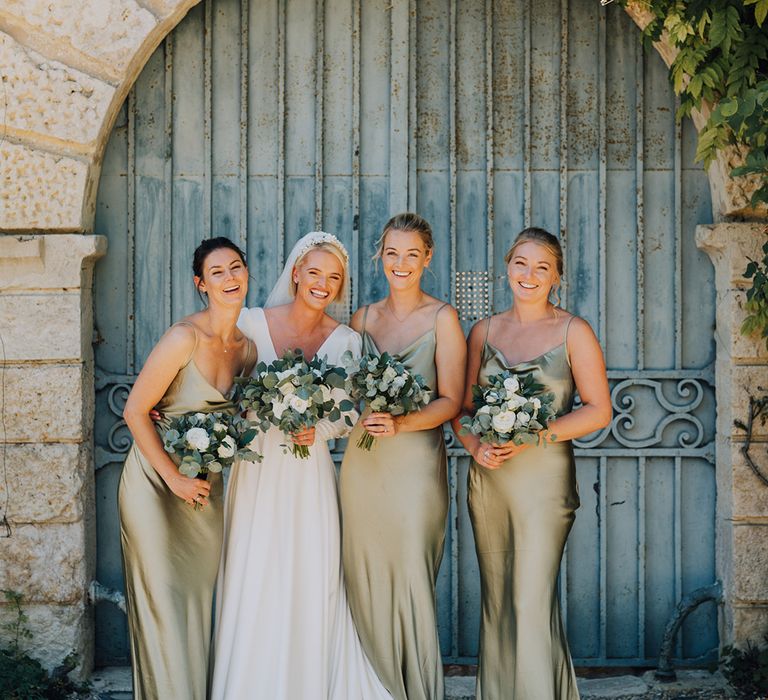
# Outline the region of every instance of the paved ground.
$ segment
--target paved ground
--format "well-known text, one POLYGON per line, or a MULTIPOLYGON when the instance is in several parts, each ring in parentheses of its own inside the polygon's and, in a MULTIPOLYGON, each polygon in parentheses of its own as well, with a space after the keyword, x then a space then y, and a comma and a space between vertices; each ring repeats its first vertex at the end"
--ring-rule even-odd
MULTIPOLYGON (((664 684, 653 677, 653 672, 649 671, 639 676, 627 675, 598 678, 578 678, 582 700, 730 700, 735 697, 728 689, 728 685, 719 673, 711 674, 706 671, 678 671, 678 681, 664 684)), ((131 682, 129 669, 121 667, 98 670, 92 678, 94 689, 93 700, 131 700, 131 682)), ((474 676, 448 676, 446 680, 446 700, 474 700, 474 676)))

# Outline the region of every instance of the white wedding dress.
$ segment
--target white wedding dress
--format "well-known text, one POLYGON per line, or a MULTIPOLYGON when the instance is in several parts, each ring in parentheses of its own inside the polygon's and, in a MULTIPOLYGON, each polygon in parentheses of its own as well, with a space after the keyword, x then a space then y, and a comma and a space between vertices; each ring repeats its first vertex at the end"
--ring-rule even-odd
MULTIPOLYGON (((344 588, 340 551, 340 522, 335 468, 326 441, 349 432, 343 419, 334 423, 324 420, 316 428, 316 438, 308 459, 298 459, 283 450, 287 438, 275 427, 258 437, 258 452, 264 456, 262 463, 236 462, 230 475, 225 505, 225 536, 217 593, 214 665, 211 697, 215 700, 362 700, 390 698, 364 654, 351 617, 344 588)), ((257 344, 259 361, 270 363, 277 358, 262 308, 243 310, 238 325, 257 344)), ((346 325, 337 326, 317 352, 333 364, 340 364, 341 355, 349 349, 358 358, 361 351, 361 337, 346 325)))

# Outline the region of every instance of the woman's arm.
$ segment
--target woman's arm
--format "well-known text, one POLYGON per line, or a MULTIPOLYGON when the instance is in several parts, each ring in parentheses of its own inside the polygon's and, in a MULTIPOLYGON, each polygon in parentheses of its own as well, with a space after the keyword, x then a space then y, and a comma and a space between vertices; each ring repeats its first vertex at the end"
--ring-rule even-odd
MULTIPOLYGON (((596 337, 589 324, 581 318, 574 317, 569 328, 566 349, 569 355, 574 380, 583 405, 579 408, 551 421, 540 439, 550 442, 560 442, 572 440, 587 435, 608 425, 612 415, 610 393, 602 350, 596 337)), ((525 449, 531 445, 518 445, 508 443, 502 446, 494 447, 493 454, 503 461, 525 449)))
POLYGON ((483 319, 474 325, 467 340, 468 352, 465 378, 464 383, 464 398, 460 413, 451 421, 454 432, 462 444, 472 457, 480 464, 491 468, 500 466, 503 460, 496 460, 490 450, 486 450, 478 437, 471 434, 461 435, 461 429, 460 418, 474 414, 474 406, 472 402, 472 386, 478 383, 478 378, 482 357, 485 336, 488 319, 483 319))
POLYGON ((162 442, 149 415, 154 406, 160 401, 173 380, 192 353, 195 346, 194 330, 186 326, 175 326, 168 330, 149 355, 126 401, 123 416, 137 446, 174 494, 191 504, 200 496, 199 503, 205 505, 210 486, 209 482, 183 476, 164 449, 162 442))
POLYGON ((556 441, 568 441, 587 435, 608 425, 612 416, 611 399, 602 349, 589 323, 577 316, 570 324, 567 341, 567 349, 577 390, 582 402, 582 406, 556 419, 549 424, 547 432, 556 436, 556 441))

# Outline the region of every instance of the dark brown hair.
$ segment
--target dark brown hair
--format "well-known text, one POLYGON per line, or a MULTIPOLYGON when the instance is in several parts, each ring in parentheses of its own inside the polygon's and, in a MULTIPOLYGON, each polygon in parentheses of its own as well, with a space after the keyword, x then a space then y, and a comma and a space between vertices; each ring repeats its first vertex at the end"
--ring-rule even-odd
MULTIPOLYGON (((192 267, 194 275, 202 281, 203 275, 204 264, 209 254, 219 249, 225 248, 234 251, 240 258, 243 264, 247 266, 245 255, 241 249, 232 241, 225 237, 220 236, 203 240, 197 247, 194 252, 193 257, 192 267)), ((199 285, 196 285, 197 291, 201 301, 205 304, 204 292, 199 289, 199 285)))

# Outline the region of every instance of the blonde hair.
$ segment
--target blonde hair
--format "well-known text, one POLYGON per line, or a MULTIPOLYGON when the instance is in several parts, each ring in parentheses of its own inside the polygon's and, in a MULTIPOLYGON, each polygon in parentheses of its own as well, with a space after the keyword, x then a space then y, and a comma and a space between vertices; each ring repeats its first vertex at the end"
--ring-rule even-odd
POLYGON ((394 216, 386 223, 380 236, 376 243, 377 249, 373 257, 374 261, 382 256, 386 237, 389 232, 395 230, 408 232, 412 232, 418 234, 425 247, 427 253, 434 248, 434 241, 431 227, 427 220, 415 213, 411 212, 404 212, 394 216))
POLYGON ((504 258, 506 266, 508 265, 514 256, 516 249, 523 244, 529 242, 535 243, 543 248, 555 258, 556 269, 558 277, 557 282, 550 288, 550 301, 556 306, 560 306, 560 297, 559 293, 560 283, 564 273, 564 258, 561 245, 557 237, 543 229, 536 227, 530 227, 525 229, 518 234, 504 258))
POLYGON ((515 250, 521 245, 528 242, 532 242, 542 247, 555 258, 556 266, 558 277, 562 277, 564 273, 564 258, 561 245, 557 237, 543 229, 535 227, 531 227, 525 229, 518 234, 504 258, 505 264, 509 264, 514 255, 515 250))
MULTIPOLYGON (((294 264, 294 269, 298 269, 309 254, 314 251, 324 251, 332 254, 341 262, 343 278, 342 283, 336 295, 332 301, 337 301, 345 298, 347 287, 349 282, 348 265, 348 258, 345 250, 333 243, 328 241, 323 241, 312 245, 303 250, 297 258, 294 264)), ((297 285, 291 276, 291 294, 295 297, 297 290, 297 285)))

